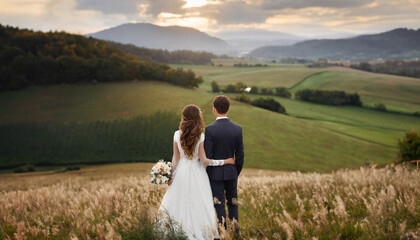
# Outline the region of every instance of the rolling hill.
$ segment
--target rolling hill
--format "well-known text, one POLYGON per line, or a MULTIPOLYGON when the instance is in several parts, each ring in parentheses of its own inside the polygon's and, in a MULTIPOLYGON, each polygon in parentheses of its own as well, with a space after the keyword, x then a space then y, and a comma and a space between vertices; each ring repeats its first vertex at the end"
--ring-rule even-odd
MULTIPOLYGON (((202 107, 207 125, 215 120, 211 112, 211 102, 214 95, 198 90, 191 90, 156 82, 127 82, 125 83, 101 83, 97 85, 72 85, 41 87, 34 87, 16 92, 3 92, 0 96, 0 111, 2 124, 32 121, 45 122, 94 121, 98 119, 107 120, 118 118, 129 118, 140 115, 149 115, 161 111, 179 113, 184 105, 194 103, 202 107)), ((243 126, 246 152, 246 167, 286 170, 315 171, 327 171, 347 167, 356 167, 362 165, 366 159, 378 163, 389 162, 394 159, 395 149, 362 140, 335 132, 316 123, 306 120, 274 113, 269 111, 233 101, 230 116, 232 120, 243 126)))
POLYGON ((285 87, 294 92, 301 89, 310 88, 328 90, 337 90, 346 91, 350 93, 358 92, 363 102, 368 105, 372 105, 378 103, 382 103, 386 105, 388 109, 400 112, 409 113, 420 111, 420 80, 417 78, 397 76, 395 75, 373 73, 342 67, 314 68, 309 68, 303 65, 271 64, 266 68, 239 68, 224 64, 223 67, 217 67, 194 65, 172 65, 175 67, 181 67, 192 70, 198 75, 203 77, 204 82, 199 88, 207 91, 211 91, 210 82, 214 80, 223 87, 229 84, 235 84, 240 81, 249 86, 255 85, 261 88, 266 88, 285 87))
POLYGON ((216 53, 224 53, 232 47, 229 44, 222 40, 192 28, 176 26, 163 27, 147 23, 127 23, 108 29, 103 30, 95 33, 87 34, 86 36, 104 40, 108 40, 125 44, 132 44, 137 46, 156 49, 177 50, 209 51, 216 53))
POLYGON ((420 29, 414 30, 404 28, 394 29, 394 30, 382 33, 369 35, 363 35, 356 37, 344 39, 333 39, 309 40, 297 43, 291 46, 267 46, 256 49, 249 53, 247 57, 275 59, 291 57, 316 59, 321 58, 326 58, 332 60, 340 60, 361 61, 383 59, 411 59, 420 57, 420 29))

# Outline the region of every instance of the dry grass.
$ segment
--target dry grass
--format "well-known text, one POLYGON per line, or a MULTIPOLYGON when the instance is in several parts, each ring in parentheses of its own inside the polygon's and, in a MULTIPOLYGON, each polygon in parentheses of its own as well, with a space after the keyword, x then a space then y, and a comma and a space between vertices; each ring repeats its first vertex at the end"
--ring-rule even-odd
MULTIPOLYGON (((420 173, 401 166, 390 166, 383 168, 361 168, 357 170, 342 170, 328 174, 289 172, 245 169, 239 180, 240 222, 241 236, 246 239, 420 239, 420 173)), ((151 230, 156 211, 166 189, 163 185, 157 188, 149 182, 146 170, 150 168, 152 164, 120 164, 83 169, 79 171, 48 175, 30 174, 9 174, 0 176, 0 238, 11 239, 153 239, 158 235, 153 235, 151 230)), ((223 239, 231 239, 232 235, 228 232, 222 233, 223 239)))

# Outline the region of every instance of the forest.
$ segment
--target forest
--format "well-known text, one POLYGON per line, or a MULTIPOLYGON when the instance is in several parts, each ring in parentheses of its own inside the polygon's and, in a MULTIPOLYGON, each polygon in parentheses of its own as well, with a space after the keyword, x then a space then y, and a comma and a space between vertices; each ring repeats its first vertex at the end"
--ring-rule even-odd
POLYGON ((350 65, 350 67, 361 70, 371 72, 389 74, 404 76, 420 78, 420 60, 415 61, 393 60, 386 60, 386 61, 378 63, 361 62, 350 65))
POLYGON ((168 65, 151 61, 141 60, 134 56, 126 53, 118 47, 111 45, 104 41, 64 32, 43 32, 0 25, 0 91, 22 89, 34 85, 42 85, 72 83, 85 83, 114 82, 136 80, 153 80, 166 82, 177 85, 191 88, 198 87, 203 80, 191 71, 186 71, 181 68, 175 70, 168 65))
POLYGON ((108 42, 109 45, 117 47, 121 49, 125 52, 133 55, 137 57, 142 60, 151 61, 155 61, 160 63, 177 64, 200 64, 204 65, 206 64, 210 64, 213 58, 228 58, 228 56, 218 56, 212 53, 202 51, 198 52, 187 50, 178 50, 172 51, 157 49, 151 49, 142 47, 138 47, 134 45, 130 44, 124 44, 113 42, 108 42))
POLYGON ((149 116, 139 116, 127 119, 117 119, 110 121, 71 122, 67 123, 53 122, 43 122, 13 123, 0 125, 0 152, 2 156, 0 160, 0 169, 8 169, 28 164, 39 166, 110 163, 123 162, 154 162, 161 158, 169 161, 172 153, 171 145, 173 133, 177 128, 179 121, 179 116, 173 113, 163 112, 158 112, 149 116))

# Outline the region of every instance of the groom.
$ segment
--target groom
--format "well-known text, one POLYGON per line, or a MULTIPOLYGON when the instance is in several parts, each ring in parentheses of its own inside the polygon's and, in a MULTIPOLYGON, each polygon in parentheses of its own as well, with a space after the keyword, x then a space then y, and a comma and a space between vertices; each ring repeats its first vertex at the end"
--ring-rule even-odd
MULTIPOLYGON (((229 99, 225 96, 216 96, 213 101, 213 113, 217 120, 205 128, 205 136, 204 147, 208 159, 223 159, 235 157, 235 165, 211 166, 207 167, 207 172, 209 177, 214 200, 214 204, 217 214, 219 222, 224 224, 226 229, 226 218, 225 199, 227 199, 228 210, 229 214, 229 219, 238 221, 238 212, 237 185, 238 177, 242 169, 244 161, 244 152, 242 130, 241 126, 231 122, 227 116, 230 104, 229 99)), ((236 231, 239 231, 236 225, 236 231)))

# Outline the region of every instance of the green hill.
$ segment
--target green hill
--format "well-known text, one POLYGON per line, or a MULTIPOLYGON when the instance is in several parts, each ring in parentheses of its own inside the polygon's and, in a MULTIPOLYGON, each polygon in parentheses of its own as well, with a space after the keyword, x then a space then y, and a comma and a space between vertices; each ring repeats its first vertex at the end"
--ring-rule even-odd
POLYGON ((376 103, 383 103, 390 109, 398 111, 409 112, 420 111, 420 79, 416 78, 404 77, 392 75, 372 73, 345 68, 329 68, 324 71, 307 77, 291 88, 292 91, 308 88, 314 89, 335 90, 343 90, 349 92, 356 92, 361 96, 361 100, 366 104, 372 105, 376 103))
POLYGON ((207 91, 211 91, 210 82, 214 80, 223 87, 229 84, 234 84, 240 81, 249 86, 255 85, 261 88, 287 87, 293 92, 304 88, 331 90, 340 90, 352 93, 357 92, 361 97, 363 103, 369 105, 373 105, 377 103, 384 103, 388 109, 399 112, 412 113, 420 110, 420 79, 393 75, 372 73, 343 67, 315 68, 309 68, 303 65, 270 64, 268 68, 237 68, 230 66, 217 67, 213 66, 185 65, 174 65, 174 67, 181 67, 192 70, 198 75, 203 77, 205 81, 199 88, 207 91))
MULTIPOLYGON (((83 122, 100 119, 107 120, 124 117, 129 118, 142 114, 151 115, 159 111, 173 112, 179 114, 183 106, 190 103, 195 103, 203 109, 206 123, 211 123, 214 119, 211 113, 211 102, 214 95, 198 90, 191 90, 156 82, 130 82, 128 83, 103 83, 96 85, 66 85, 43 87, 34 87, 16 92, 3 92, 0 96, 0 112, 2 124, 32 121, 46 122, 50 121, 59 122, 78 121, 83 122)), ((243 126, 244 134, 246 161, 245 167, 285 170, 318 171, 327 171, 345 167, 355 167, 363 165, 365 160, 381 163, 393 161, 396 152, 394 148, 372 143, 338 133, 315 122, 275 113, 233 101, 229 118, 243 126)), ((140 132, 128 132, 125 134, 143 134, 140 132)), ((175 125, 173 131, 177 130, 175 125)))
POLYGON ((207 91, 211 91, 210 82, 214 80, 222 86, 225 86, 229 84, 234 84, 240 81, 249 86, 255 85, 259 87, 291 87, 297 84, 303 79, 312 75, 313 74, 325 71, 325 69, 315 68, 308 68, 303 65, 281 64, 271 64, 267 67, 245 68, 233 67, 231 64, 241 62, 241 60, 232 60, 229 64, 224 63, 222 67, 214 66, 192 65, 171 65, 174 67, 180 67, 193 70, 198 76, 202 76, 205 81, 204 83, 200 85, 200 88, 207 91))
POLYGON ((331 39, 309 40, 303 41, 290 46, 267 46, 256 49, 249 53, 246 57, 259 58, 263 58, 274 59, 291 57, 296 58, 315 59, 324 58, 332 60, 340 60, 361 61, 383 59, 411 59, 418 58, 420 53, 420 29, 416 30, 403 28, 399 28, 390 31, 377 34, 367 35, 362 35, 357 37, 342 39, 331 39))

